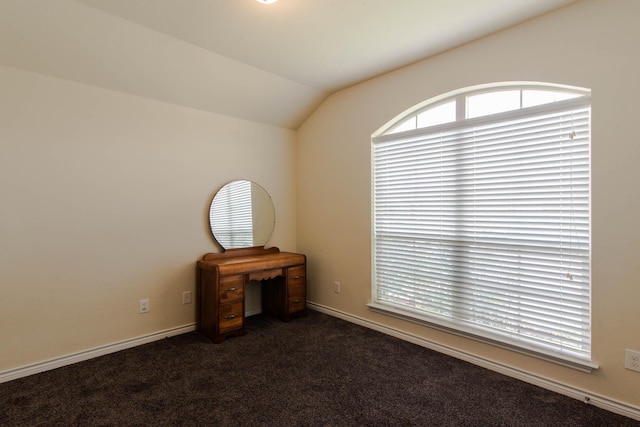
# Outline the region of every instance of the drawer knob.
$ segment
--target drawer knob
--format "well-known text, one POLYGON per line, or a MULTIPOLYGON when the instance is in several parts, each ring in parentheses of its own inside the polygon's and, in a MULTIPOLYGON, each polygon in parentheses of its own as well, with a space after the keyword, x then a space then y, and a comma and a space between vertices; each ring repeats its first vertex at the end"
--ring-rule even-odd
POLYGON ((237 287, 231 287, 233 288, 228 288, 224 290, 226 291, 236 291, 240 289, 237 287))
POLYGON ((302 277, 300 276, 293 276, 292 279, 299 279, 302 277))
POLYGON ((295 299, 297 300, 293 300, 293 303, 298 303, 302 301, 299 299, 295 299))
POLYGON ((236 314, 232 314, 230 315, 225 316, 225 319, 233 319, 239 316, 236 314))

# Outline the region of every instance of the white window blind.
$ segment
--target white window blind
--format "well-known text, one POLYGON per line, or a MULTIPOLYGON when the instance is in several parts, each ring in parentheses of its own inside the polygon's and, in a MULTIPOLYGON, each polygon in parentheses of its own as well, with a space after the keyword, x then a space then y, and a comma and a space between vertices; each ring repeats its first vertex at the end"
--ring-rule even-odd
POLYGON ((375 137, 373 141, 373 260, 374 267, 373 304, 461 331, 513 346, 569 360, 591 361, 590 278, 590 96, 583 97, 420 129, 375 137))
POLYGON ((210 222, 217 238, 224 247, 248 247, 253 246, 253 227, 251 181, 237 180, 225 185, 216 196, 210 210, 210 222))

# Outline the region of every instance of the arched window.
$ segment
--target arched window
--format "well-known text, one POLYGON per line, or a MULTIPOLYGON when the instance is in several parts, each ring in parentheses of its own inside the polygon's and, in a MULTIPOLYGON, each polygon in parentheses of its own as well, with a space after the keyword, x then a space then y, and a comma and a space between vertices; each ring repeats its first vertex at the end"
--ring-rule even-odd
POLYGON ((590 90, 572 87, 521 82, 488 85, 455 91, 420 104, 382 127, 372 138, 373 172, 373 287, 371 308, 420 321, 451 331, 586 370, 596 367, 591 361, 590 276, 590 90))

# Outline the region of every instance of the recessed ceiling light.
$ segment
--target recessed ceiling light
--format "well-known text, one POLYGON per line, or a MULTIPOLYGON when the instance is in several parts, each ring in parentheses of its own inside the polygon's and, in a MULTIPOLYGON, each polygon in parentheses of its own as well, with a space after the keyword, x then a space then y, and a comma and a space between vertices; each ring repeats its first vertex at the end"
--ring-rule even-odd
POLYGON ((274 3, 278 0, 257 0, 259 3, 268 4, 274 3))

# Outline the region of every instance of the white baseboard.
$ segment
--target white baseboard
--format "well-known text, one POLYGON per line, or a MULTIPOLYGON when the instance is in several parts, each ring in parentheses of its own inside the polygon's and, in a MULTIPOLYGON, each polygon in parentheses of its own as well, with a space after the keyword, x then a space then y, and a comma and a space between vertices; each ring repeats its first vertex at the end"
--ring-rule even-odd
POLYGON ((0 383, 6 382, 72 364, 112 353, 122 350, 138 346, 169 337, 191 332, 196 330, 196 325, 193 323, 156 332, 146 335, 106 345, 37 363, 5 371, 0 373, 0 383))
POLYGON ((586 391, 531 373, 469 353, 424 339, 420 337, 356 316, 323 305, 308 301, 307 306, 312 309, 383 333, 412 343, 471 363, 505 375, 587 403, 617 414, 625 416, 640 421, 640 407, 635 406, 586 391))
MULTIPOLYGON (((632 405, 592 393, 506 365, 427 340, 423 338, 356 316, 315 303, 307 301, 308 307, 315 310, 404 340, 474 364, 508 376, 585 402, 601 408, 640 421, 640 407, 632 405)), ((193 323, 169 329, 95 348, 29 365, 5 371, 0 373, 0 383, 6 382, 116 352, 173 336, 195 331, 197 326, 193 323)), ((249 316, 261 312, 256 310, 245 314, 249 316)))
MULTIPOLYGON (((90 359, 159 340, 169 337, 191 332, 196 330, 196 323, 189 324, 156 332, 146 335, 87 350, 48 360, 0 372, 0 383, 6 382, 16 379, 39 373, 90 359)), ((261 308, 250 310, 245 313, 246 317, 256 315, 262 312, 261 308)))
POLYGON ((260 308, 252 310, 246 311, 245 312, 245 317, 248 317, 262 313, 262 309, 260 308))

